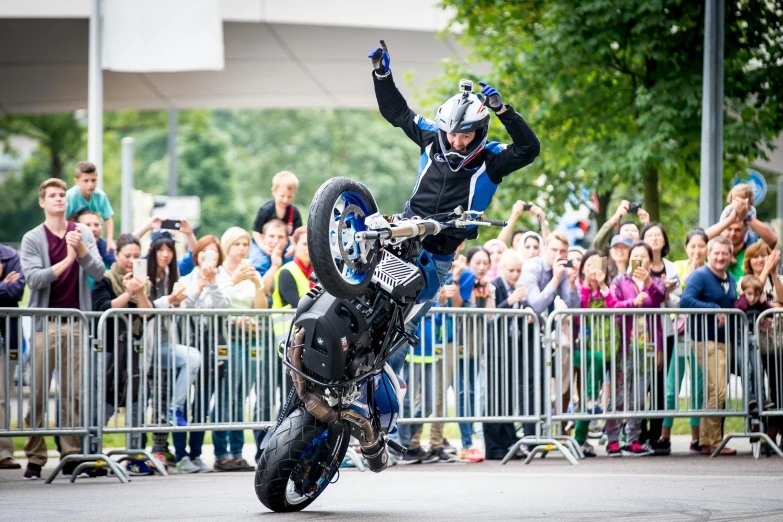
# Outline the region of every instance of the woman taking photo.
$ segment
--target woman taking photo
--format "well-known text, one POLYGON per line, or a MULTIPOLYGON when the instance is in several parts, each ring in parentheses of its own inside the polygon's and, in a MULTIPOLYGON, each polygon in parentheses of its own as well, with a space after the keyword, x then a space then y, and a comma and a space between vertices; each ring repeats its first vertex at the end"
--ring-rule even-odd
MULTIPOLYGON (((653 372, 652 364, 646 360, 648 347, 656 351, 656 366, 661 369, 663 362, 663 350, 664 340, 660 315, 639 316, 635 315, 618 315, 617 319, 622 345, 621 353, 617 356, 615 381, 614 379, 616 402, 609 407, 609 413, 616 413, 624 411, 628 408, 632 411, 640 411, 644 408, 646 394, 645 383, 650 383, 653 372)), ((661 279, 652 275, 650 268, 653 257, 653 252, 650 246, 643 242, 636 242, 630 250, 630 262, 635 268, 630 275, 617 276, 610 289, 616 301, 613 308, 658 308, 664 303, 666 293, 665 284, 661 279)), ((607 420, 605 429, 608 438, 607 453, 610 457, 625 454, 632 456, 642 456, 650 453, 641 445, 641 418, 629 418, 625 426, 627 446, 621 450, 619 443, 620 421, 616 419, 607 420)))
MULTIPOLYGON (((252 389, 252 376, 250 355, 250 342, 255 330, 253 321, 248 318, 232 317, 232 321, 227 325, 227 341, 230 340, 228 361, 225 371, 219 378, 212 417, 214 422, 243 423, 245 398, 249 395, 252 389)), ((222 236, 220 242, 226 258, 218 269, 217 281, 228 303, 228 308, 240 310, 251 310, 257 308, 265 308, 267 303, 262 280, 258 273, 253 267, 248 256, 251 240, 248 231, 238 227, 230 227, 222 236)), ((244 430, 229 430, 227 431, 213 431, 213 438, 216 462, 214 467, 216 471, 241 471, 254 469, 243 459, 244 430)))
MULTIPOLYGON (((138 315, 119 317, 106 321, 106 401, 105 416, 106 422, 121 407, 125 407, 128 392, 132 397, 131 412, 125 412, 130 425, 139 426, 141 408, 138 403, 139 387, 144 380, 140 378, 140 365, 139 356, 136 351, 132 351, 132 368, 127 368, 128 350, 133 340, 139 340, 142 335, 143 319, 138 315)), ((102 312, 113 309, 153 308, 149 295, 151 285, 146 277, 142 280, 133 277, 133 261, 141 258, 141 248, 139 240, 130 234, 123 234, 116 240, 115 261, 102 279, 95 282, 92 291, 93 311, 102 312)), ((133 459, 126 462, 126 468, 131 475, 148 475, 154 472, 143 459, 133 459)), ((146 436, 142 434, 131 434, 131 449, 143 449, 146 445, 146 436)))
MULTIPOLYGON (((644 226, 640 234, 640 239, 650 246, 653 254, 650 269, 652 276, 660 278, 664 281, 666 289, 666 298, 662 307, 669 308, 678 308, 682 291, 680 284, 678 267, 672 262, 664 258, 670 253, 670 246, 667 233, 662 225, 656 222, 651 222, 644 226)), ((665 359, 664 363, 654 374, 655 382, 650 384, 651 394, 652 410, 663 410, 666 398, 666 392, 665 387, 667 378, 668 368, 672 363, 672 359, 676 348, 676 333, 671 320, 662 321, 665 342, 664 349, 665 359)), ((671 447, 668 440, 662 440, 662 434, 663 418, 654 418, 644 423, 645 427, 649 422, 649 429, 643 438, 650 441, 651 447, 658 456, 670 455, 671 447)))
MULTIPOLYGON (((184 288, 185 299, 179 307, 193 309, 218 309, 227 307, 228 301, 216 282, 217 268, 223 261, 223 254, 218 237, 207 235, 196 242, 192 254, 193 270, 178 281, 184 288)), ((193 407, 193 418, 196 423, 208 422, 210 398, 217 380, 215 354, 215 319, 211 317, 191 317, 194 327, 187 330, 193 334, 193 344, 201 347, 202 364, 203 368, 196 383, 193 407)), ((212 472, 212 467, 207 465, 201 457, 205 431, 192 431, 188 432, 173 432, 172 437, 175 449, 176 469, 181 473, 212 472), (188 437, 190 442, 190 450, 187 449, 188 437)))

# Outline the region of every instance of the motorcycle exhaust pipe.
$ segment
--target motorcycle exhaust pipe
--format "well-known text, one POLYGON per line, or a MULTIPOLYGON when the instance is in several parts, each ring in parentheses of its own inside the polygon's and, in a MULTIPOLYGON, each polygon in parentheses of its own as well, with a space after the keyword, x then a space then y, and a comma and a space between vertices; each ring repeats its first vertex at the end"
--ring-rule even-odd
MULTIPOLYGON (((316 418, 324 422, 329 423, 336 421, 338 417, 336 412, 322 397, 307 390, 307 383, 303 376, 296 372, 290 372, 297 394, 304 404, 306 409, 316 418)), ((305 336, 305 332, 303 328, 299 328, 295 334, 293 339, 294 343, 290 350, 290 359, 291 363, 297 370, 302 371, 302 348, 305 336)))
POLYGON ((361 430, 363 435, 360 441, 363 456, 367 463, 369 469, 374 472, 378 473, 386 469, 388 465, 388 455, 385 442, 382 437, 376 437, 375 433, 370 422, 354 410, 349 410, 341 411, 341 418, 349 421, 358 426, 361 430))

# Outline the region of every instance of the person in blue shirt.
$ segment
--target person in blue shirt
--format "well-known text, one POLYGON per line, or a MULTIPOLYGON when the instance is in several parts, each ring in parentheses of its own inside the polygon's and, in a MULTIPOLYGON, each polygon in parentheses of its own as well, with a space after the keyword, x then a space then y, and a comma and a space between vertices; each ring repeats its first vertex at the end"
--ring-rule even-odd
MULTIPOLYGON (((735 280, 728 270, 732 255, 733 243, 722 235, 712 239, 708 244, 708 265, 697 269, 689 277, 681 297, 680 304, 682 308, 711 309, 732 309, 737 294, 735 280)), ((705 317, 695 313, 692 317, 691 335, 695 343, 696 356, 707 384, 707 406, 709 410, 724 409, 727 380, 726 369, 726 341, 734 337, 733 332, 727 332, 727 318, 726 314, 712 314, 705 317)), ((702 454, 711 455, 722 440, 721 417, 703 417, 701 421, 700 439, 699 443, 702 448, 702 454)), ((720 455, 735 455, 737 450, 724 448, 720 455)))
POLYGON ((97 187, 97 173, 95 165, 86 161, 79 161, 76 166, 74 181, 75 185, 66 191, 67 206, 65 216, 70 220, 75 220, 77 214, 84 209, 88 209, 94 212, 99 218, 104 220, 106 232, 107 251, 113 252, 115 248, 114 237, 114 225, 113 216, 114 212, 107 196, 103 190, 97 187))

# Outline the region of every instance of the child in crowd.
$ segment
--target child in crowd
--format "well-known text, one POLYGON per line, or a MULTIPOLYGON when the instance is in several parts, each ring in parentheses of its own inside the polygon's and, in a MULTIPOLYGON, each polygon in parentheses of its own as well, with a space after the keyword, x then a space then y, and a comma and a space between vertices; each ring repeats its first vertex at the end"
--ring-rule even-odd
POLYGON ((106 194, 103 190, 97 187, 97 173, 95 165, 86 161, 81 161, 76 164, 75 177, 75 185, 66 191, 67 204, 66 215, 67 219, 74 221, 78 213, 85 208, 91 210, 100 218, 104 220, 104 224, 106 236, 107 251, 112 253, 115 249, 115 244, 113 240, 114 231, 113 210, 106 194))
MULTIPOLYGON (((756 218, 756 210, 754 206, 754 196, 753 189, 749 184, 741 183, 734 186, 729 192, 726 200, 728 204, 723 210, 720 216, 719 223, 728 218, 731 213, 734 209, 734 205, 735 201, 746 200, 748 205, 748 212, 745 218, 746 223, 750 220, 756 218)), ((747 227, 744 243, 747 245, 754 243, 758 240, 758 234, 749 227, 747 227)))
MULTIPOLYGON (((754 275, 750 274, 743 276, 740 282, 740 296, 734 303, 734 307, 739 309, 746 313, 748 321, 749 332, 753 334, 755 330, 755 324, 759 315, 773 306, 762 299, 764 284, 759 278, 754 275)), ((749 402, 751 410, 755 410, 758 404, 756 394, 755 378, 758 373, 755 361, 755 357, 751 356, 750 361, 749 392, 749 402)), ((749 341, 749 354, 754 354, 754 338, 751 334, 749 341)), ((764 409, 774 408, 774 404, 765 401, 764 409)), ((762 336, 767 335, 763 331, 762 336)), ((765 321, 769 322, 769 318, 765 321)))
POLYGON ((302 217, 297 207, 292 203, 299 185, 298 179, 292 172, 282 171, 273 176, 271 192, 274 198, 260 207, 252 225, 253 241, 249 257, 254 258, 254 249, 259 249, 269 257, 273 253, 265 246, 263 238, 264 225, 271 220, 277 219, 285 223, 287 230, 287 236, 291 236, 295 230, 302 226, 302 217))
MULTIPOLYGON (((615 352, 611 346, 612 340, 619 339, 619 332, 611 330, 616 328, 608 316, 582 316, 578 318, 578 332, 573 357, 573 367, 586 370, 581 372, 587 396, 583 399, 587 412, 599 414, 604 412, 597 403, 605 372, 610 364, 609 356, 615 352)), ((581 307, 586 309, 593 308, 613 308, 616 304, 616 298, 610 291, 606 280, 605 261, 598 250, 591 249, 586 251, 579 267, 581 307)), ((582 447, 585 457, 596 457, 594 449, 587 441, 590 421, 576 421, 574 438, 582 447)), ((582 390, 578 390, 580 397, 582 390)))

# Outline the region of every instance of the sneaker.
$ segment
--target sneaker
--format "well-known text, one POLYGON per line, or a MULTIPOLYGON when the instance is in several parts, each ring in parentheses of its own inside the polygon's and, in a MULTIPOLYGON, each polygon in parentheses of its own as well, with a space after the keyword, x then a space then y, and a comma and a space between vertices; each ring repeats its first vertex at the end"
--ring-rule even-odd
POLYGON ((646 448, 637 441, 634 441, 629 445, 621 452, 625 456, 638 457, 651 455, 653 451, 652 449, 646 448))
POLYGON ((41 478, 41 472, 42 466, 28 462, 26 470, 24 474, 24 480, 37 480, 41 478))
POLYGON ((213 468, 214 471, 225 472, 231 472, 240 470, 236 466, 235 460, 228 458, 229 459, 217 460, 216 461, 213 468))
POLYGON ((611 457, 622 456, 622 452, 618 441, 614 441, 607 444, 606 450, 607 456, 611 457))
POLYGON ((459 460, 465 462, 470 462, 474 463, 483 461, 485 458, 484 454, 478 448, 474 447, 467 448, 461 448, 459 456, 459 460))
POLYGON ((604 433, 599 439, 599 445, 606 445, 608 442, 608 436, 604 433))
POLYGON ((669 439, 659 439, 661 440, 651 442, 650 446, 653 451, 653 455, 658 456, 667 456, 671 454, 671 444, 669 439))
POLYGON ((689 449, 689 454, 697 455, 701 454, 703 448, 704 447, 699 444, 698 440, 694 440, 696 441, 691 441, 689 449))
POLYGON ((454 463, 458 461, 457 457, 453 454, 448 453, 440 446, 433 448, 430 452, 432 455, 437 457, 437 460, 432 462, 445 463, 454 463))
POLYGON ((169 466, 176 466, 177 460, 174 454, 167 450, 164 454, 164 455, 169 466))
POLYGON ((133 459, 126 462, 126 469, 130 476, 144 476, 153 475, 154 471, 151 466, 148 465, 146 461, 138 459, 133 459))
POLYGON ((194 464, 188 456, 184 456, 176 465, 176 469, 178 473, 196 473, 200 472, 200 468, 194 464))
POLYGON ((419 447, 420 448, 409 448, 408 451, 403 454, 402 458, 398 463, 402 465, 411 464, 419 464, 424 456, 428 456, 428 452, 426 452, 423 448, 419 447))
MULTIPOLYGON (((421 464, 426 464, 442 462, 450 462, 447 460, 445 461, 441 460, 441 454, 433 451, 426 451, 424 455, 420 459, 421 464)), ((442 454, 445 455, 447 454, 442 454)))
POLYGON ((457 448, 453 447, 448 441, 449 440, 444 439, 442 444, 439 447, 446 453, 452 455, 456 455, 457 453, 457 448))
POLYGON ((168 471, 168 464, 167 457, 165 453, 156 453, 152 456, 160 463, 164 470, 168 471))
POLYGON ((243 458, 234 458, 233 461, 236 471, 253 471, 255 468, 247 463, 243 458))
POLYGON ((170 424, 177 426, 188 426, 187 418, 186 418, 185 414, 181 409, 177 408, 176 410, 170 410, 168 419, 170 424))
POLYGON ((212 471, 212 467, 208 465, 203 461, 201 457, 196 457, 198 458, 192 459, 192 463, 199 468, 199 472, 206 473, 210 472, 212 471))
POLYGON ((592 445, 585 443, 582 447, 582 452, 585 458, 594 457, 598 456, 597 455, 594 450, 593 446, 590 446, 592 445))
MULTIPOLYGON (((61 471, 62 475, 65 477, 71 477, 76 469, 82 462, 76 461, 68 461, 64 466, 61 471)), ((81 471, 79 475, 81 477, 88 477, 88 475, 85 471, 81 471)))

